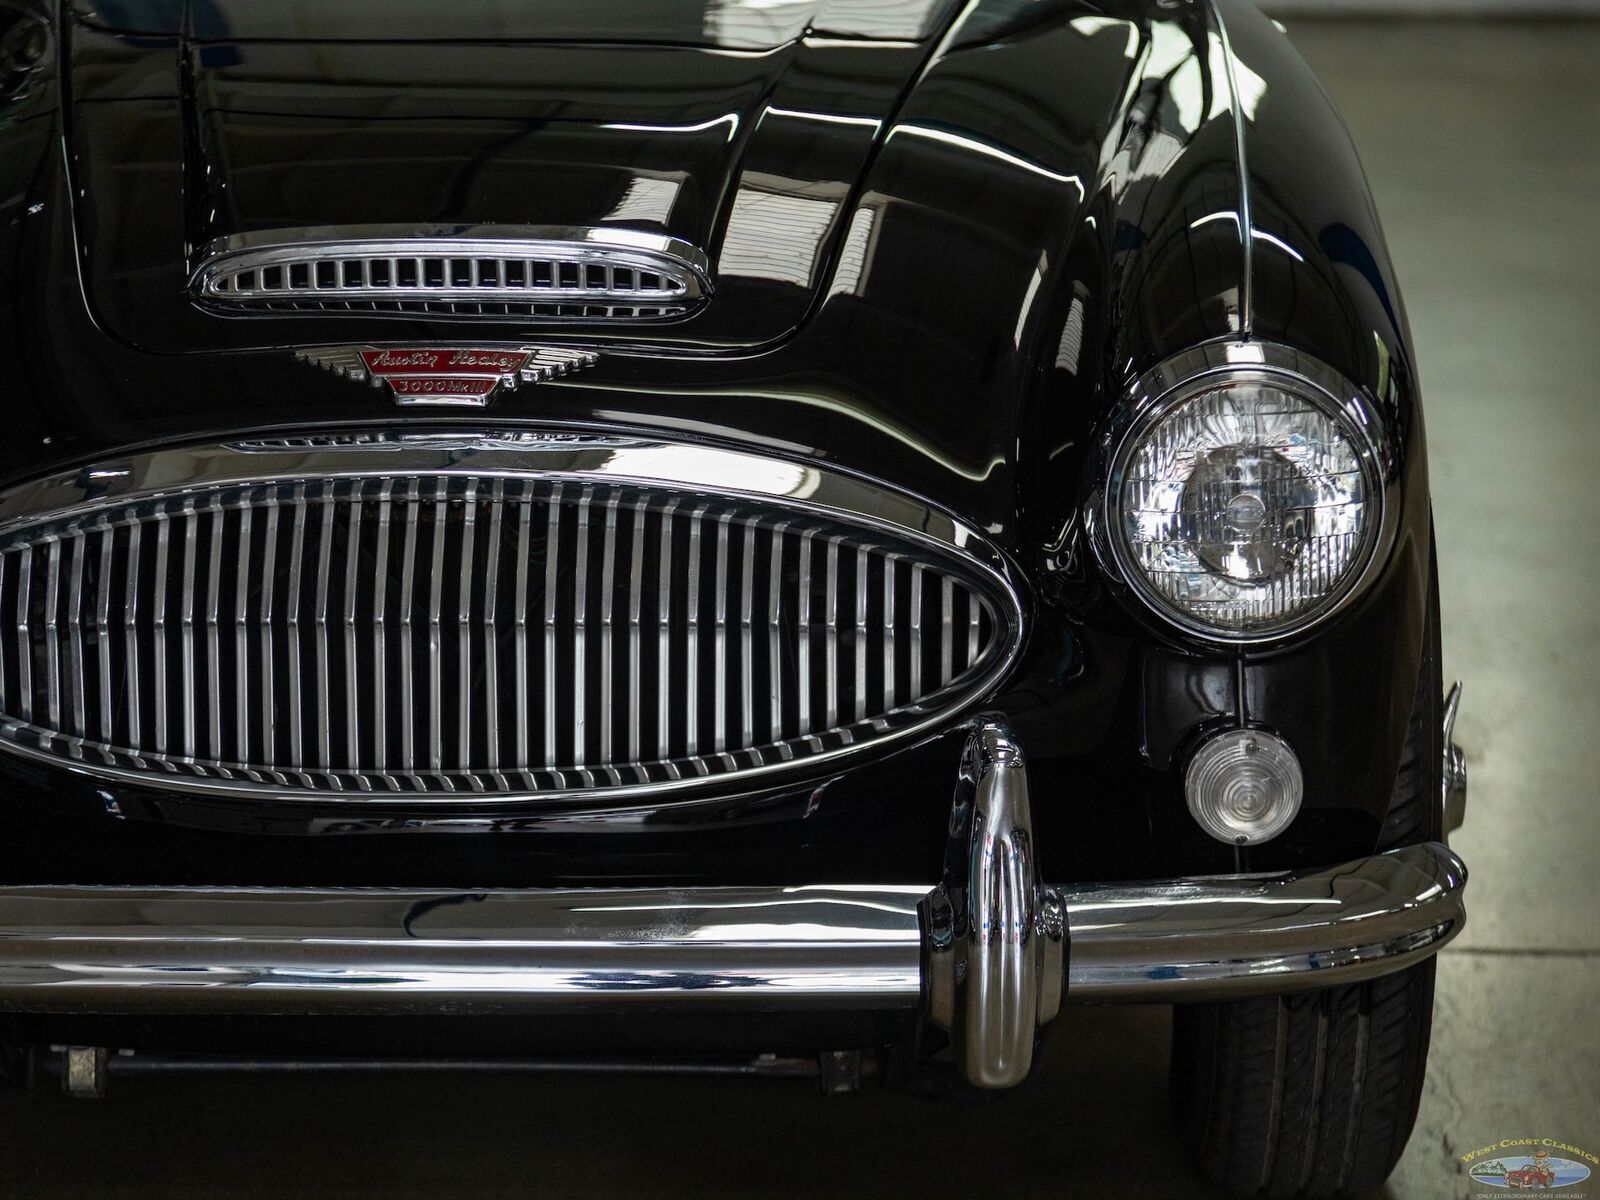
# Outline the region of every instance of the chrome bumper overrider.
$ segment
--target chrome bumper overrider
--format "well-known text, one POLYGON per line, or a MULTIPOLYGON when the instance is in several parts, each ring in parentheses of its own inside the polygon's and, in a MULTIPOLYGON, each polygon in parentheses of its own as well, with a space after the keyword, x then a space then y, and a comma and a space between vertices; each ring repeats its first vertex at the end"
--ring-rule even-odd
POLYGON ((440 890, 57 887, 0 887, 0 1011, 39 1013, 550 1013, 610 1006, 719 1006, 742 1011, 921 1010, 949 1033, 967 1079, 981 1087, 1018 1083, 1031 1066, 1035 1033, 1068 1001, 1188 1001, 1343 984, 1403 968, 1440 949, 1464 924, 1465 866, 1446 846, 1432 842, 1328 868, 1288 873, 1052 888, 1038 879, 1022 753, 1002 727, 990 725, 973 734, 957 791, 945 879, 931 891, 912 886, 444 891, 440 890))

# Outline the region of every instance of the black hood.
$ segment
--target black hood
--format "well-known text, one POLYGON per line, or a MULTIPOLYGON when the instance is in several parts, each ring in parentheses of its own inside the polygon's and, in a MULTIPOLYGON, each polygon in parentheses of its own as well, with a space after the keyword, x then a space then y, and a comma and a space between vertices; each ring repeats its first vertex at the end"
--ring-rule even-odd
POLYGON ((462 410, 398 409, 389 394, 296 359, 296 349, 411 345, 549 347, 599 356, 573 375, 500 392, 474 423, 630 432, 729 443, 791 459, 820 458, 927 498, 1008 545, 1053 543, 1077 503, 1079 472, 1122 381, 1172 352, 1234 331, 1241 270, 1238 223, 1223 220, 1239 197, 1232 112, 1214 75, 1204 6, 1153 0, 905 0, 543 0, 539 3, 195 0, 167 5, 80 2, 53 24, 54 44, 35 81, 0 112, 0 156, 23 182, 0 241, 12 285, 5 291, 10 421, 0 472, 8 481, 145 443, 462 422, 462 410), (607 225, 674 237, 705 250, 712 297, 684 317, 644 324, 331 313, 222 316, 196 306, 186 290, 198 253, 216 237, 300 227, 406 224, 607 225))
MULTIPOLYGON (((235 322, 195 312, 184 287, 204 246, 226 235, 315 227, 467 225, 618 228, 668 234, 708 253, 719 295, 698 320, 621 335, 650 342, 745 345, 776 339, 796 326, 813 300, 848 203, 898 99, 926 60, 951 5, 830 5, 818 0, 759 5, 653 0, 631 3, 560 0, 514 5, 196 0, 191 6, 93 3, 71 29, 68 146, 81 191, 77 216, 91 301, 109 331, 130 345, 161 353, 321 340, 305 322, 235 322)), ((390 324, 366 336, 395 336, 390 324)))

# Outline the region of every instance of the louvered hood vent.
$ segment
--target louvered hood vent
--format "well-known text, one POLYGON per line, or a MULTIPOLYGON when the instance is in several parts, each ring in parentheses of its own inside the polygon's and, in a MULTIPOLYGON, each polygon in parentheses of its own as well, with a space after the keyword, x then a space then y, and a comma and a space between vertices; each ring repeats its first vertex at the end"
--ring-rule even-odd
POLYGON ((289 229, 221 238, 207 248, 191 280, 191 294, 203 307, 240 314, 353 313, 382 316, 488 317, 499 316, 634 320, 684 316, 710 293, 705 256, 692 246, 668 237, 614 228, 553 230, 471 226, 425 228, 377 226, 356 228, 289 229))
POLYGON ((687 788, 719 777, 781 773, 883 745, 958 713, 992 684, 1016 647, 1020 615, 997 556, 970 531, 907 500, 810 468, 702 449, 631 440, 430 439, 276 442, 147 455, 15 490, 0 503, 0 678, 0 748, 98 776, 180 790, 303 797, 441 801, 687 788))

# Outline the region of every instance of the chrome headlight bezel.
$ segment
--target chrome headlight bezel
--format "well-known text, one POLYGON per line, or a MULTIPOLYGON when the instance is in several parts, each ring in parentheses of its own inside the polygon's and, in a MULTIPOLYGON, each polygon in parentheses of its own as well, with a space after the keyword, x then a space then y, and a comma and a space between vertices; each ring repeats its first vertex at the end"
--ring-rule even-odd
POLYGON ((1102 437, 1099 477, 1085 516, 1094 533, 1093 546, 1109 576, 1127 587, 1151 614, 1184 634, 1213 643, 1244 646, 1276 643, 1302 635, 1342 612, 1362 595, 1388 558, 1400 512, 1395 451, 1388 423, 1368 393, 1325 363, 1288 347, 1263 342, 1210 343, 1171 358, 1137 379, 1102 437), (1155 590, 1135 560, 1122 525, 1121 494, 1127 469, 1146 433, 1189 401, 1216 387, 1220 381, 1260 382, 1286 389, 1331 416, 1344 433, 1363 472, 1373 513, 1349 567, 1325 596, 1271 627, 1236 630, 1211 624, 1175 606, 1155 590))

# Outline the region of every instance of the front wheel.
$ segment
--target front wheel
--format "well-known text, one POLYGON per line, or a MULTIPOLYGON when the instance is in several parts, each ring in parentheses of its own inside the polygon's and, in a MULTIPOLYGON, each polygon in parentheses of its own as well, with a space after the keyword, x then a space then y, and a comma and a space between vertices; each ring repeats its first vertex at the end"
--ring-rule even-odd
POLYGON ((1428 1051, 1436 963, 1432 959, 1404 971, 1359 985, 1234 1002, 1180 1007, 1175 1011, 1173 1057, 1174 1093, 1200 1170, 1213 1183, 1240 1193, 1268 1197, 1336 1197, 1361 1195, 1378 1186, 1398 1161, 1416 1118, 1428 1051))
MULTIPOLYGON (((1175 1106, 1201 1173, 1213 1183, 1238 1193, 1268 1198, 1357 1196, 1377 1188, 1396 1165, 1416 1120, 1428 1054, 1436 963, 1433 958, 1403 971, 1357 985, 1287 995, 1178 1007, 1174 1016, 1172 1087, 1175 1106)), ((1442 838, 1441 672, 1436 571, 1433 577, 1417 696, 1381 842, 1384 849, 1442 838)))

